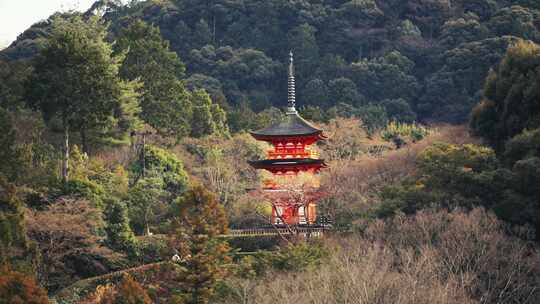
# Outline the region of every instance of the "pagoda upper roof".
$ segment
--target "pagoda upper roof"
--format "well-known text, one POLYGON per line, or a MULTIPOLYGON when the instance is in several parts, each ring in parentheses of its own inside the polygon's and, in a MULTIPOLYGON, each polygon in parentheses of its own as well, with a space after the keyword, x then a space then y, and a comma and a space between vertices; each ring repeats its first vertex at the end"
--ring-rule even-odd
POLYGON ((254 137, 278 137, 303 136, 307 136, 321 134, 322 136, 322 130, 314 126, 310 123, 304 119, 295 111, 293 112, 289 112, 286 114, 284 119, 280 122, 259 130, 250 132, 254 137))

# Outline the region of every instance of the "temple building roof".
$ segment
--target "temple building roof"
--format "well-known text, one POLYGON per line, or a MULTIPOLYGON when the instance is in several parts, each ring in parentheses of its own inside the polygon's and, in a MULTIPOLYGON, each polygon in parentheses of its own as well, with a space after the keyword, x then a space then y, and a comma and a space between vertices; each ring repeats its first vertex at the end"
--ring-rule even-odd
POLYGON ((266 159, 267 160, 249 161, 249 164, 256 169, 265 169, 271 171, 281 171, 285 172, 290 171, 305 171, 309 169, 313 169, 318 170, 327 167, 327 165, 324 160, 320 159, 276 159, 272 160, 266 159))
POLYGON ((250 133, 255 136, 304 136, 320 134, 322 133, 322 130, 317 128, 307 121, 302 118, 299 114, 295 112, 296 113, 287 113, 282 121, 266 128, 251 132, 250 133))

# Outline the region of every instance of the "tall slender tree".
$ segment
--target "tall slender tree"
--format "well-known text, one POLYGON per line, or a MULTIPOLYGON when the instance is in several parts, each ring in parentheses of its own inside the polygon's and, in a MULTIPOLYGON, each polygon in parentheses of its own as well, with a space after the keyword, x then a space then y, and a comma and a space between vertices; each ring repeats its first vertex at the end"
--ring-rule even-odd
POLYGON ((219 204, 215 196, 200 185, 195 185, 178 200, 177 205, 178 213, 175 232, 172 243, 181 253, 184 257, 187 271, 181 273, 179 279, 180 288, 183 292, 182 296, 188 304, 207 304, 214 292, 216 282, 226 274, 226 269, 224 265, 230 261, 227 255, 229 248, 228 243, 218 236, 226 232, 228 223, 223 206, 219 204))
POLYGON ((134 126, 126 121, 135 119, 137 110, 135 89, 135 83, 124 82, 120 79, 118 71, 119 63, 119 58, 112 56, 112 47, 105 42, 106 29, 97 18, 93 17, 85 20, 77 15, 66 19, 58 18, 53 20, 52 34, 45 48, 35 60, 33 73, 26 82, 26 99, 32 107, 40 110, 48 123, 60 123, 63 134, 63 155, 62 178, 67 182, 69 175, 69 149, 71 132, 80 132, 84 152, 88 152, 87 131, 96 130, 100 132, 110 130, 118 126, 119 121, 123 121, 125 126, 134 126))

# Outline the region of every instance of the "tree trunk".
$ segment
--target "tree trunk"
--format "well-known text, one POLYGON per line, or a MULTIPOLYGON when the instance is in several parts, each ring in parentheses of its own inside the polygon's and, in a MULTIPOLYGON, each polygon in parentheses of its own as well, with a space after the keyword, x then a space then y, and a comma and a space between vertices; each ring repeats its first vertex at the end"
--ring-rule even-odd
POLYGON ((87 138, 86 130, 83 127, 80 131, 81 141, 82 148, 82 152, 88 155, 89 153, 87 138))
POLYGON ((63 150, 62 171, 62 179, 65 184, 68 181, 69 177, 69 159, 70 155, 69 142, 69 126, 65 121, 64 124, 63 145, 63 150))
POLYGON ((148 215, 149 211, 150 210, 145 210, 144 220, 145 222, 145 234, 146 236, 150 236, 149 219, 148 221, 149 213, 148 215))

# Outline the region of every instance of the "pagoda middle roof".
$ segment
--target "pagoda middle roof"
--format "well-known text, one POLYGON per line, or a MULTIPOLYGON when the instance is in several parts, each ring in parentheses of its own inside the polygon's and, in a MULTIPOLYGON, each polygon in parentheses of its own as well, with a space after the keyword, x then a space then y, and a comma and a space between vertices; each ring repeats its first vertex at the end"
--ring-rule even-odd
POLYGON ((326 162, 322 159, 301 159, 295 158, 297 159, 268 159, 252 161, 248 161, 249 164, 258 169, 259 168, 275 166, 286 166, 309 165, 318 165, 326 167, 326 162))
POLYGON ((266 128, 255 131, 249 132, 255 136, 275 137, 286 136, 306 136, 318 134, 322 133, 322 130, 314 126, 299 115, 295 112, 296 113, 287 113, 282 121, 274 124, 266 128))

